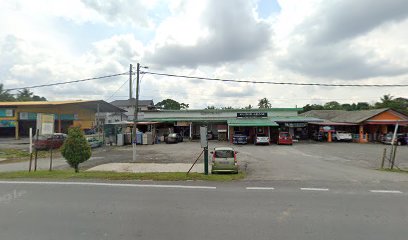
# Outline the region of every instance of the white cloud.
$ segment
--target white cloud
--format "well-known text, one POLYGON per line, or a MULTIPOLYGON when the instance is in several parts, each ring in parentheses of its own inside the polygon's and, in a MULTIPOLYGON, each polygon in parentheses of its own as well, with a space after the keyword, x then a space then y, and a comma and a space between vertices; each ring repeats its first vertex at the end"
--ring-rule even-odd
MULTIPOLYGON (((212 0, 194 1, 179 0, 175 1, 121 1, 109 2, 93 0, 29 1, 1 1, 0 6, 0 80, 7 88, 73 80, 127 71, 130 63, 148 64, 151 70, 186 75, 219 78, 266 81, 295 82, 324 82, 345 83, 349 82, 389 84, 406 83, 408 60, 408 20, 404 18, 407 8, 397 7, 405 2, 396 0, 385 7, 382 2, 369 3, 373 11, 363 11, 368 4, 366 0, 356 3, 350 0, 329 2, 320 0, 307 1, 279 0, 281 11, 264 20, 259 19, 256 9, 256 1, 216 1, 212 0), (360 21, 367 20, 355 26, 344 25, 353 15, 341 9, 356 9, 360 21), (75 28, 93 31, 91 41, 80 34, 71 34, 75 28), (150 36, 143 36, 145 30, 150 36)), ((265 97, 270 99, 274 107, 291 107, 336 100, 340 102, 363 101, 374 101, 387 92, 395 96, 408 97, 406 88, 334 88, 207 82, 145 75, 142 79, 141 97, 157 101, 167 98, 172 98, 181 102, 189 103, 191 108, 202 108, 209 105, 242 107, 250 104, 256 107, 258 99, 265 97)), ((128 75, 115 78, 34 90, 36 95, 43 95, 51 100, 68 99, 105 99, 110 96, 127 80, 128 75)), ((112 99, 125 99, 128 94, 128 84, 125 84, 112 99)))

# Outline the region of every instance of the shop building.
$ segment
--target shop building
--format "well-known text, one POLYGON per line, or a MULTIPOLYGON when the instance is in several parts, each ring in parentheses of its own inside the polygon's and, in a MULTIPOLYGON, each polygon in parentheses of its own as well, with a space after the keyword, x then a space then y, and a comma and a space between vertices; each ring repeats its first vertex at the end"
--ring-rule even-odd
POLYGON ((381 108, 383 109, 378 109, 354 111, 334 110, 314 110, 299 114, 304 117, 312 117, 321 119, 325 122, 309 122, 309 133, 313 133, 316 134, 316 131, 326 131, 326 132, 338 130, 347 131, 353 134, 353 141, 362 143, 369 142, 380 141, 381 137, 386 134, 394 131, 396 125, 398 122, 398 132, 404 133, 408 131, 407 127, 408 125, 408 117, 406 114, 387 108, 381 108))
POLYGON ((96 112, 115 112, 122 113, 125 111, 102 100, 86 101, 78 100, 80 101, 42 101, 20 102, 0 102, 0 137, 13 136, 17 139, 21 136, 29 136, 29 128, 36 129, 37 113, 54 114, 55 123, 54 124, 54 132, 60 132, 67 133, 68 128, 72 126, 76 126, 82 129, 90 129, 95 127, 98 120, 96 112))
POLYGON ((214 139, 223 139, 231 141, 234 133, 239 132, 246 134, 249 138, 249 142, 253 141, 256 134, 264 134, 273 139, 278 132, 284 130, 294 133, 303 131, 306 127, 308 122, 318 122, 323 120, 312 117, 303 117, 298 115, 298 111, 303 110, 299 108, 270 108, 268 109, 214 109, 192 110, 166 110, 148 111, 144 112, 144 118, 139 121, 145 121, 158 122, 157 130, 159 136, 167 134, 171 132, 177 132, 191 139, 195 139, 199 138, 200 130, 200 126, 207 126, 210 136, 212 135, 214 139))

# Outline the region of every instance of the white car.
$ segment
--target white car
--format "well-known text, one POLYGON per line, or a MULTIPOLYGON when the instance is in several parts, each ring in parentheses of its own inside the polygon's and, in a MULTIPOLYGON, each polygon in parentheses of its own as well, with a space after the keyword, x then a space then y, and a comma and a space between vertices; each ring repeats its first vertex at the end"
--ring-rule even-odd
POLYGON ((268 144, 269 146, 270 142, 270 138, 267 136, 263 134, 257 134, 255 140, 255 144, 268 144))
POLYGON ((352 134, 348 132, 342 131, 338 131, 334 132, 332 138, 334 139, 332 140, 339 141, 352 141, 352 134))

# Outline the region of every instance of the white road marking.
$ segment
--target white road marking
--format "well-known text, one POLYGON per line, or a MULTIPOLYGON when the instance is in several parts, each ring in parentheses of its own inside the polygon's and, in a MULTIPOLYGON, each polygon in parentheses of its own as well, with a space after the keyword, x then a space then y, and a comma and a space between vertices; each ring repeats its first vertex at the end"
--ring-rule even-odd
POLYGON ((327 188, 300 188, 300 190, 307 191, 329 191, 329 189, 327 188))
POLYGON ((274 188, 272 187, 246 187, 247 190, 274 190, 274 188))
POLYGON ((155 188, 172 188, 193 189, 216 189, 216 187, 210 186, 205 186, 183 185, 170 185, 148 184, 128 184, 112 183, 108 183, 86 182, 40 182, 34 181, 36 182, 24 181, 0 181, 0 184, 22 184, 43 185, 75 185, 96 186, 107 186, 128 187, 134 187, 155 188))
POLYGON ((402 193, 401 191, 395 190, 370 190, 370 192, 375 193, 402 193))

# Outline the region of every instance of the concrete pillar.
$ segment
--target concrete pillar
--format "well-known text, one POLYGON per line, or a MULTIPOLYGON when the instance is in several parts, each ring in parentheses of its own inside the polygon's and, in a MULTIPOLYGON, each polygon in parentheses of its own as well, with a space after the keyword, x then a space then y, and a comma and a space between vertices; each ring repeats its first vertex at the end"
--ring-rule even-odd
POLYGON ((19 138, 19 112, 17 111, 15 111, 15 122, 16 120, 15 125, 15 139, 18 140, 19 138))
POLYGON ((359 142, 362 143, 364 142, 363 137, 364 139, 364 127, 365 126, 361 125, 359 127, 359 142))
POLYGON ((189 127, 189 137, 191 141, 192 139, 192 122, 190 122, 189 127))
POLYGON ((60 134, 62 130, 61 125, 61 115, 59 112, 58 117, 58 131, 60 134))
POLYGON ((332 132, 330 131, 328 131, 328 142, 332 142, 332 132))

